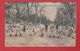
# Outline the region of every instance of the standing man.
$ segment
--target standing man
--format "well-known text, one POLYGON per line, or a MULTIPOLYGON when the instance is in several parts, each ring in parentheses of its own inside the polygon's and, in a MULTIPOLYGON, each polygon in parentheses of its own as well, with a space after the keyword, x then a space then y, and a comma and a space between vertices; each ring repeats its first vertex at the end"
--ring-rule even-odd
POLYGON ((45 33, 48 29, 48 24, 45 24, 45 33))

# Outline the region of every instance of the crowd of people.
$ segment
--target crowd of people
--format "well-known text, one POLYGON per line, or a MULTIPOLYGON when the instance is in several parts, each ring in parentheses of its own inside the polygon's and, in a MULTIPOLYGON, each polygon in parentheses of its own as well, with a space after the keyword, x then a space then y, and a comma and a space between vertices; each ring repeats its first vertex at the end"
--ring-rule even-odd
POLYGON ((6 34, 9 34, 11 38, 11 36, 13 36, 17 37, 18 36, 23 36, 24 34, 28 36, 36 36, 34 35, 42 37, 47 36, 51 38, 55 37, 59 38, 63 35, 70 37, 71 37, 73 34, 75 38, 75 33, 76 29, 70 26, 66 27, 67 26, 62 26, 62 25, 57 27, 55 24, 51 24, 46 26, 44 24, 34 25, 32 23, 26 24, 25 25, 22 23, 15 23, 11 24, 13 23, 10 23, 6 24, 6 34))

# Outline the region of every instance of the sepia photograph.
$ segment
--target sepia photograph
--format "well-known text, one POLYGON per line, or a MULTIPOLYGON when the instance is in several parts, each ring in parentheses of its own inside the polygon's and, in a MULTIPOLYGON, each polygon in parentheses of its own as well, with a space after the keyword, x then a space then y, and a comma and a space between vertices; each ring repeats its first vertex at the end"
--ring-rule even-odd
POLYGON ((5 10, 6 13, 5 18, 5 47, 75 47, 76 45, 76 3, 74 2, 6 2, 5 5, 6 5, 5 10))

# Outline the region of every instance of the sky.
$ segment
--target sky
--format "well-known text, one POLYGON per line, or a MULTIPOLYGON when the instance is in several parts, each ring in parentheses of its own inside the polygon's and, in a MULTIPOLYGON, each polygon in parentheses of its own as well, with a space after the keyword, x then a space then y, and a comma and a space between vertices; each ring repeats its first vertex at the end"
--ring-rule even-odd
MULTIPOLYGON (((41 2, 40 5, 44 6, 45 5, 47 6, 43 9, 45 10, 44 15, 49 19, 53 21, 54 21, 56 15, 57 9, 57 8, 61 6, 61 3, 59 2, 54 3, 56 2, 41 2)), ((33 12, 34 14, 34 11, 33 12)))
POLYGON ((44 13, 47 17, 48 18, 51 20, 55 20, 54 19, 56 15, 57 9, 57 8, 62 4, 58 2, 54 3, 51 3, 53 2, 49 3, 48 2, 43 4, 47 5, 49 6, 45 8, 45 13, 44 13))

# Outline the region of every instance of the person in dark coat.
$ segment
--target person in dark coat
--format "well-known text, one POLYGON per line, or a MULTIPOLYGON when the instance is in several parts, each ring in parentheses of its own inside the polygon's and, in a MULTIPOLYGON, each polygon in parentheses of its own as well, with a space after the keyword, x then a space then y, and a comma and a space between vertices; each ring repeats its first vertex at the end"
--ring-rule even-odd
POLYGON ((23 27, 23 32, 25 32, 26 28, 26 26, 23 27))
POLYGON ((45 27, 45 33, 48 29, 48 24, 46 24, 45 27))

